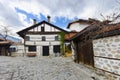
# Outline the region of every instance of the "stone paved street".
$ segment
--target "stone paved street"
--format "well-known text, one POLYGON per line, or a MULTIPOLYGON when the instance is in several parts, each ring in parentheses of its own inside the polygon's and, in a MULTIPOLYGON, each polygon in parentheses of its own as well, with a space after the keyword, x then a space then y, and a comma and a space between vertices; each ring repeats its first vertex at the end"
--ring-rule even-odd
POLYGON ((81 69, 83 68, 77 65, 79 64, 74 63, 71 58, 67 58, 57 57, 53 58, 49 57, 40 57, 42 58, 35 57, 31 58, 25 57, 0 57, 0 80, 94 80, 90 77, 92 76, 87 74, 81 69))

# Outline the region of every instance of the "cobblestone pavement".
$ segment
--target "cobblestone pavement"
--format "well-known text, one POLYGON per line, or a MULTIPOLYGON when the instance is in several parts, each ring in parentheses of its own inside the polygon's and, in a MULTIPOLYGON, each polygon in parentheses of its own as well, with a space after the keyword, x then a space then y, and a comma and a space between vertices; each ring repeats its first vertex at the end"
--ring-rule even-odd
POLYGON ((47 57, 40 57, 42 58, 36 57, 31 58, 25 57, 5 57, 1 56, 0 59, 0 80, 95 80, 93 79, 92 79, 90 75, 86 74, 82 69, 83 68, 77 65, 79 64, 74 63, 71 58, 53 57, 55 58, 47 57))

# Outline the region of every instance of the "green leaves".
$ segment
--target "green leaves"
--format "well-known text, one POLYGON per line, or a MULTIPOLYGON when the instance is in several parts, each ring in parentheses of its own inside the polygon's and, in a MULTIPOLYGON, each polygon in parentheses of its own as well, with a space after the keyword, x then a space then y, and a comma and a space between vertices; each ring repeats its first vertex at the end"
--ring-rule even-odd
POLYGON ((61 49, 61 53, 63 56, 65 51, 64 48, 64 39, 65 33, 64 32, 60 32, 59 34, 60 36, 60 41, 61 49))

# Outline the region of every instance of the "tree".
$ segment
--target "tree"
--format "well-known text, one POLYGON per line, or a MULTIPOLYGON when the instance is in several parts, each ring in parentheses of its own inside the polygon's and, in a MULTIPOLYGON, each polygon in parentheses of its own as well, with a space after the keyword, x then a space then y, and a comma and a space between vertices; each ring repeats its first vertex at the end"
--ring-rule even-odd
POLYGON ((117 22, 115 23, 120 22, 117 20, 120 20, 120 12, 119 11, 115 11, 109 15, 105 16, 103 14, 99 14, 102 16, 103 20, 104 21, 117 22))
MULTIPOLYGON (((116 8, 115 8, 110 14, 105 16, 106 15, 100 14, 103 19, 103 21, 109 20, 109 21, 117 23, 120 22, 120 7, 116 8)), ((120 5, 120 1, 118 0, 116 0, 116 3, 120 5)))
POLYGON ((9 27, 1 25, 2 28, 0 32, 2 32, 0 34, 2 38, 6 41, 7 41, 8 34, 10 33, 10 29, 7 28, 9 27))
POLYGON ((10 31, 11 30, 7 28, 9 27, 1 25, 2 30, 1 28, 0 33, 1 38, 3 38, 5 42, 6 40, 7 43, 1 45, 0 47, 1 51, 0 49, 0 54, 2 55, 9 56, 7 55, 11 56, 11 53, 9 52, 9 48, 11 44, 11 42, 7 42, 7 38, 10 31))

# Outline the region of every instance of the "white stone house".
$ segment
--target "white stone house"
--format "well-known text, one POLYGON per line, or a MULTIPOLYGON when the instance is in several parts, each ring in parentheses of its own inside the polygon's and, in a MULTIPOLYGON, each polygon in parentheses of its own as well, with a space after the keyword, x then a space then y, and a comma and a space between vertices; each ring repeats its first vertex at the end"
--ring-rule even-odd
POLYGON ((17 32, 24 40, 24 48, 26 56, 27 54, 28 53, 34 53, 32 52, 36 53, 37 56, 43 56, 56 55, 54 54, 59 53, 60 55, 61 50, 60 41, 60 37, 62 37, 58 34, 62 32, 67 33, 67 31, 63 29, 62 29, 59 27, 50 23, 51 22, 43 21, 41 22, 40 22, 29 27, 18 32, 17 32))

